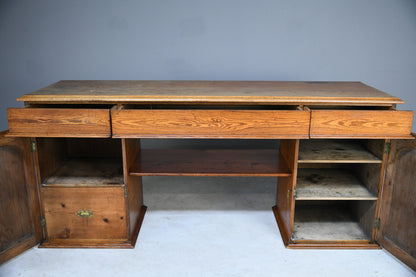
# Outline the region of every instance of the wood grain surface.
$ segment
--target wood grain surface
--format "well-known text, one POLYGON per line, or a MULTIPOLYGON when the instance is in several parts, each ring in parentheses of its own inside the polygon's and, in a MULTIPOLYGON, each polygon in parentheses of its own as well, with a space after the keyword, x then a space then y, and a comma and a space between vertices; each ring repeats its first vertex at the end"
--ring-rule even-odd
POLYGON ((54 187, 43 187, 42 191, 44 206, 48 240, 59 239, 127 239, 127 229, 125 203, 124 190, 122 186, 117 187, 100 188, 78 187, 64 187, 60 188, 54 187), (78 217, 76 213, 80 210, 88 210, 93 212, 92 217, 78 217))
POLYGON ((179 149, 143 149, 130 169, 130 175, 141 176, 232 176, 236 177, 241 176, 291 176, 291 172, 283 159, 279 158, 279 153, 275 150, 254 149, 234 150, 201 150, 179 149))
POLYGON ((307 138, 309 131, 309 112, 295 110, 287 111, 243 110, 111 110, 113 137, 164 138, 162 137, 175 138, 307 138))
POLYGON ((288 245, 291 240, 291 236, 293 228, 295 203, 294 194, 294 187, 296 186, 297 166, 297 158, 299 150, 299 140, 280 140, 279 152, 287 163, 289 168, 293 174, 286 178, 278 178, 277 183, 276 205, 273 209, 278 225, 280 231, 285 245, 288 245))
POLYGON ((7 108, 8 115, 9 131, 9 136, 24 137, 111 137, 110 117, 109 110, 103 109, 77 109, 43 108, 7 108))
POLYGON ((127 197, 126 206, 128 219, 129 233, 129 238, 134 246, 137 239, 138 234, 145 214, 146 208, 143 204, 143 199, 142 176, 133 176, 129 174, 129 170, 133 165, 135 161, 136 157, 140 155, 141 147, 139 139, 122 139, 123 167, 124 182, 127 187, 127 197))
POLYGON ((416 269, 416 203, 415 199, 416 191, 416 140, 409 141, 405 140, 393 140, 387 165, 386 178, 382 196, 380 216, 380 229, 377 235, 377 241, 390 252, 404 262, 415 271, 416 269))
POLYGON ((39 203, 37 197, 37 189, 32 154, 30 150, 30 140, 26 138, 4 138, 5 132, 1 132, 0 135, 0 234, 0 264, 1 264, 28 249, 36 245, 42 238, 41 230, 38 218, 39 214, 39 203))
POLYGON ((253 105, 258 104, 291 104, 295 103, 314 104, 324 104, 341 102, 350 104, 387 105, 403 103, 400 99, 359 82, 298 82, 276 81, 101 81, 97 80, 89 81, 71 81, 60 81, 49 86, 26 95, 18 99, 18 101, 55 103, 77 103, 81 102, 98 103, 118 102, 123 103, 143 103, 147 102, 158 103, 244 103, 253 105))
POLYGON ((376 138, 411 138, 411 132, 413 117, 413 111, 382 111, 332 110, 311 110, 310 138, 315 138, 376 138))

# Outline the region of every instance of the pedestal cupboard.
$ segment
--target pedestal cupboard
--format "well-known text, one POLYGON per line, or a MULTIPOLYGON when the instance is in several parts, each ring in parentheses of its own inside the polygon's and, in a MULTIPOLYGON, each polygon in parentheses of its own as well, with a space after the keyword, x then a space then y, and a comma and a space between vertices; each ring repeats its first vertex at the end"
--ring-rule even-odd
POLYGON ((211 81, 61 81, 17 99, 25 102, 25 108, 8 108, 9 131, 1 133, 0 148, 1 213, 0 217, 1 247, 0 262, 4 262, 38 243, 43 247, 74 247, 129 248, 134 247, 146 209, 143 202, 141 176, 191 176, 278 177, 276 203, 273 210, 285 245, 290 248, 384 248, 416 270, 416 143, 411 132, 413 111, 397 111, 396 106, 404 101, 359 82, 255 82, 211 81), (175 149, 141 149, 139 141, 148 138, 254 140, 263 139, 279 141, 279 147, 269 149, 256 147, 226 149, 222 147, 175 149))

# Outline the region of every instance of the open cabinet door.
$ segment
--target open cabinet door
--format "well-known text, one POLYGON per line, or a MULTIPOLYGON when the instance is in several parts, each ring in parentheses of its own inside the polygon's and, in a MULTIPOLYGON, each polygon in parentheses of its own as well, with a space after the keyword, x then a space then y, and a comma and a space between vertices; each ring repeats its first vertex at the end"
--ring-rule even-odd
POLYGON ((30 138, 11 138, 5 137, 6 132, 0 132, 0 235, 0 264, 12 258, 37 244, 42 239, 42 230, 40 224, 38 193, 35 173, 33 156, 31 150, 30 138))
POLYGON ((383 248, 387 250, 414 270, 416 270, 416 140, 392 140, 390 152, 387 166, 386 177, 382 194, 380 216, 380 228, 377 234, 377 240, 383 248))

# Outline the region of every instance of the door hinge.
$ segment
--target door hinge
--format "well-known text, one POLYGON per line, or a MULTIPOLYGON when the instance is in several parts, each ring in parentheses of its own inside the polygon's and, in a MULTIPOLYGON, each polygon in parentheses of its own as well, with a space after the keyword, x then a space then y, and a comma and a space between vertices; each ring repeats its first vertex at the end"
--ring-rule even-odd
POLYGON ((36 142, 35 141, 31 141, 31 150, 32 152, 36 152, 37 148, 36 147, 36 142))
POLYGON ((387 142, 385 145, 384 153, 389 154, 390 152, 391 146, 391 142, 387 142))
POLYGON ((376 218, 374 222, 374 228, 378 230, 380 227, 380 218, 376 218))
POLYGON ((40 224, 41 228, 45 228, 46 226, 46 221, 44 217, 40 217, 40 224))
POLYGON ((296 199, 297 198, 297 194, 296 185, 293 190, 293 198, 296 199))
POLYGON ((124 197, 127 198, 128 196, 127 186, 125 184, 124 189, 124 197))

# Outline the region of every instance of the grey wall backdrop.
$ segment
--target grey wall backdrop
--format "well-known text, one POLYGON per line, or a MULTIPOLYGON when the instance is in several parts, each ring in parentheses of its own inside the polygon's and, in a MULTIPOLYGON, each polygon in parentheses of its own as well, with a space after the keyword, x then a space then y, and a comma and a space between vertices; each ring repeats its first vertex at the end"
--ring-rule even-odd
POLYGON ((217 80, 359 80, 403 99, 407 102, 398 108, 416 110, 416 0, 296 0, 292 1, 274 0, 157 0, 125 1, 79 0, 63 1, 52 0, 24 1, 0 0, 0 129, 7 129, 6 107, 17 107, 22 106, 14 100, 23 94, 40 88, 62 79, 148 79, 217 80))

